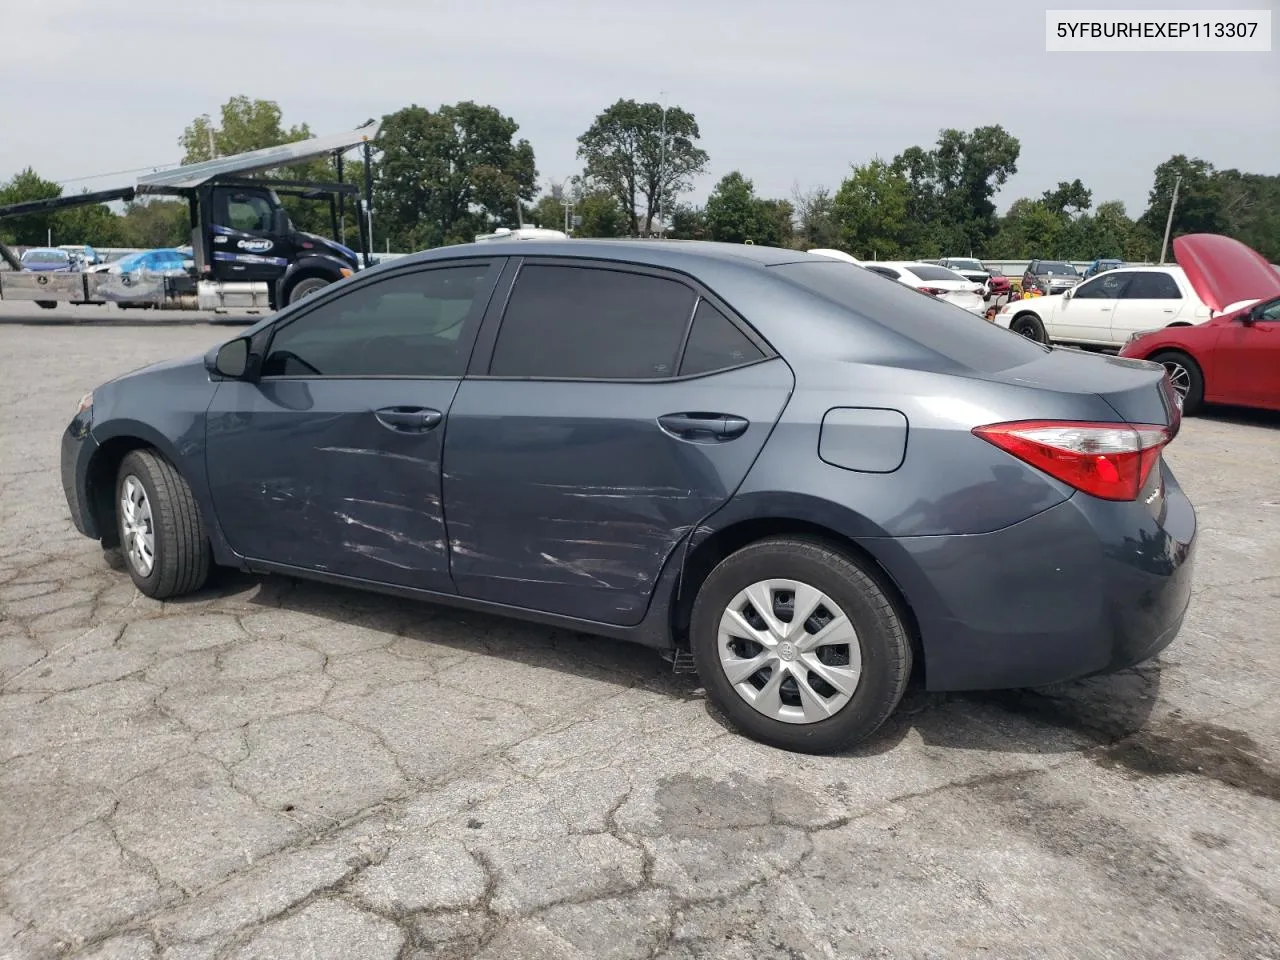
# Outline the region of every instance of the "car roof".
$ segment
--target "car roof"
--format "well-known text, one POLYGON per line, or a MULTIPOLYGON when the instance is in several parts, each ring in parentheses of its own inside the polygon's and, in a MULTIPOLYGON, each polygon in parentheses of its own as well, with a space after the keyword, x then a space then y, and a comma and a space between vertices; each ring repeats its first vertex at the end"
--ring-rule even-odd
POLYGON ((823 261, 829 262, 829 258, 802 251, 759 245, 683 240, 594 239, 542 240, 521 241, 497 241, 459 244, 435 248, 401 257, 389 262, 400 266, 452 257, 510 255, 525 257, 562 256, 608 260, 658 266, 670 266, 688 262, 688 257, 708 262, 769 266, 792 262, 823 261))

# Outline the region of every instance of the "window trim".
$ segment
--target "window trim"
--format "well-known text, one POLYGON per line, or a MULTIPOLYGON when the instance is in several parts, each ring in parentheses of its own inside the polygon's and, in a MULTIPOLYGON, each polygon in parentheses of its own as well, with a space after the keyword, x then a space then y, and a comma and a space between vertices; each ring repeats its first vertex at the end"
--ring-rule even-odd
POLYGON ((675 269, 601 257, 561 255, 511 257, 496 292, 491 298, 472 355, 472 362, 465 379, 472 380, 508 382, 657 384, 692 381, 776 359, 780 355, 746 320, 701 281, 691 275, 675 269), (490 374, 494 352, 511 296, 520 273, 526 265, 570 267, 637 274, 680 283, 694 293, 694 300, 686 320, 674 366, 677 376, 632 378, 511 376, 490 374), (718 310, 763 354, 758 360, 697 374, 679 376, 697 308, 703 299, 718 310))
POLYGON ((445 375, 355 374, 341 374, 259 375, 255 380, 268 382, 307 381, 421 380, 425 381, 454 380, 460 381, 466 374, 474 354, 482 324, 509 258, 502 256, 486 255, 458 257, 390 267, 386 272, 372 270, 362 275, 357 273, 348 284, 341 282, 332 284, 330 289, 301 302, 300 309, 284 317, 279 317, 256 335, 254 339, 262 338, 260 350, 253 350, 259 370, 270 355, 271 348, 279 331, 332 303, 376 283, 397 278, 478 263, 488 264, 488 290, 477 296, 463 323, 474 331, 468 351, 467 361, 459 373, 445 375))

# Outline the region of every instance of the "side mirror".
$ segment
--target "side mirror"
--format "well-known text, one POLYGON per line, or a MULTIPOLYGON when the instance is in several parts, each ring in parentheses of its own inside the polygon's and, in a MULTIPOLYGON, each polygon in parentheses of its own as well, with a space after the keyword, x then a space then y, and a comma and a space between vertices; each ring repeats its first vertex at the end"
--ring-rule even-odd
POLYGON ((247 338, 238 338, 222 345, 205 356, 205 366, 212 374, 232 379, 239 379, 244 377, 248 369, 249 353, 249 342, 247 338))
POLYGON ((1072 299, 1074 292, 1074 288, 1069 288, 1064 291, 1061 298, 1065 301, 1072 299))

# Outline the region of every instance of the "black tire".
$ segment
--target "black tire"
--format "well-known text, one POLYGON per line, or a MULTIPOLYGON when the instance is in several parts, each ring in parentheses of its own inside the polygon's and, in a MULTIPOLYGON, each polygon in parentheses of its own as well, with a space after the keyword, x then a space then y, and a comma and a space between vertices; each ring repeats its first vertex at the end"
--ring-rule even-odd
POLYGON ((1011 322, 1010 327, 1012 331, 1041 344, 1048 344, 1048 338, 1042 322, 1038 316, 1030 313, 1023 313, 1015 316, 1011 322))
POLYGON ((56 301, 35 301, 38 307, 45 309, 54 309, 58 306, 56 301))
POLYGON ((291 304, 296 302, 328 285, 330 281, 320 277, 305 277, 297 282, 290 290, 287 302, 291 304))
POLYGON ((893 712, 903 695, 911 673, 912 650, 901 615, 879 584, 856 560, 822 543, 800 538, 778 537, 754 542, 726 558, 710 572, 695 598, 690 627, 690 645, 700 679, 710 699, 739 731, 760 742, 791 751, 820 754, 846 749, 873 734, 893 712), (761 580, 794 579, 818 589, 842 609, 856 630, 861 654, 861 672, 850 700, 829 718, 808 723, 790 723, 764 715, 739 695, 724 672, 718 650, 719 622, 725 610, 739 592, 761 580))
POLYGON ((1196 361, 1186 353, 1174 350, 1160 351, 1146 359, 1164 365, 1173 384, 1183 398, 1182 411, 1184 415, 1195 415, 1203 406, 1204 383, 1202 370, 1196 361), (1186 390, 1182 390, 1178 370, 1185 371, 1186 390))
POLYGON ((212 561, 210 544, 199 507, 188 484, 168 460, 152 450, 133 450, 124 457, 117 472, 115 505, 117 528, 126 568, 140 592, 153 599, 167 599, 199 590, 208 579, 212 561), (127 541, 125 513, 121 505, 126 481, 133 477, 141 484, 150 506, 153 536, 153 558, 149 572, 140 569, 127 541))

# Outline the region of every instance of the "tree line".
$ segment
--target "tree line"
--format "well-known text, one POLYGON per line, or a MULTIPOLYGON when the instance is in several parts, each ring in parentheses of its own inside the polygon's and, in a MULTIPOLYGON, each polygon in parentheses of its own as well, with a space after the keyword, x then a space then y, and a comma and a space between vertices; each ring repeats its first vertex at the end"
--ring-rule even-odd
MULTIPOLYGON (((750 177, 737 168, 722 176, 702 206, 687 201, 693 181, 710 166, 695 116, 681 107, 620 99, 602 111, 577 139, 578 174, 540 186, 534 151, 515 120, 494 107, 465 101, 432 109, 414 104, 385 116, 372 163, 375 244, 380 250, 409 251, 462 242, 500 226, 533 225, 564 228, 581 237, 667 236, 805 248, 833 246, 862 259, 957 256, 1015 259, 1031 258, 1157 260, 1175 183, 1179 181, 1172 233, 1211 232, 1233 235, 1275 261, 1280 259, 1280 176, 1216 169, 1205 160, 1179 154, 1156 166, 1145 209, 1132 218, 1119 200, 1101 201, 1077 178, 1034 197, 1017 198, 1003 216, 996 212, 994 196, 1017 170, 1019 140, 998 123, 969 130, 943 129, 933 145, 908 147, 895 156, 853 165, 838 186, 795 187, 788 198, 759 196, 750 177)), ((186 202, 139 198, 118 213, 100 204, 0 222, 0 239, 19 244, 43 244, 52 229, 56 242, 87 242, 97 246, 154 247, 187 242, 186 202)), ((311 137, 307 124, 285 126, 277 103, 237 95, 221 106, 218 117, 197 116, 178 138, 185 164, 311 137)), ((27 168, 0 185, 0 205, 62 194, 62 188, 27 168)), ((284 201, 300 228, 324 231, 328 206, 289 197, 284 201)), ((290 179, 333 180, 332 161, 320 158, 269 174, 290 179)), ((362 164, 347 161, 343 179, 362 182, 362 164)))

